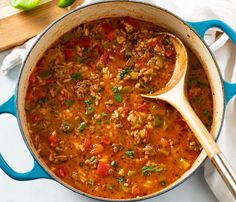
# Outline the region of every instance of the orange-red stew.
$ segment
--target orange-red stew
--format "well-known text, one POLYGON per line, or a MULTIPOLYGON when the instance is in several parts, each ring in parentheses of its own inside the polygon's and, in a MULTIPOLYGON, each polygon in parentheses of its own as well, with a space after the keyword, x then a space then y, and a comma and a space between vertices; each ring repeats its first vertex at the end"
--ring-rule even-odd
MULTIPOLYGON (((38 62, 29 79, 25 105, 29 131, 36 150, 49 169, 65 182, 74 187, 87 193, 102 197, 119 199, 139 197, 150 194, 164 188, 180 178, 183 173, 190 168, 201 151, 201 147, 179 113, 167 103, 158 101, 154 102, 141 97, 140 93, 152 93, 166 85, 172 74, 176 57, 175 51, 168 37, 156 36, 163 29, 153 24, 128 17, 121 18, 105 19, 83 24, 64 35, 58 40, 46 51, 38 62)), ((207 78, 201 65, 193 53, 188 50, 190 71, 188 77, 188 96, 192 106, 209 130, 212 123, 212 101, 211 92, 207 78)))

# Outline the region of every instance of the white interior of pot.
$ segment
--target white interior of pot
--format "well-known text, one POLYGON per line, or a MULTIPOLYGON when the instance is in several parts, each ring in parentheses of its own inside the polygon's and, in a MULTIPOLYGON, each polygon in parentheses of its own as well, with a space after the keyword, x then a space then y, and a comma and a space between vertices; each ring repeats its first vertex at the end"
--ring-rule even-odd
MULTIPOLYGON (((95 4, 73 12, 55 23, 43 34, 30 53, 22 70, 18 88, 18 101, 17 99, 19 118, 26 138, 30 147, 32 144, 27 129, 24 108, 24 98, 27 86, 27 81, 31 72, 38 60, 49 46, 62 35, 80 24, 89 21, 110 17, 131 16, 143 20, 151 22, 165 28, 176 35, 189 47, 190 47, 197 56, 203 65, 208 76, 213 94, 214 112, 213 125, 211 133, 214 137, 216 137, 220 129, 223 117, 224 103, 221 79, 215 63, 204 44, 193 31, 186 26, 182 21, 165 11, 147 4, 131 2, 108 2, 104 3, 95 4)), ((174 183, 170 185, 163 190, 152 195, 159 194, 175 186, 180 182, 187 178, 203 161, 206 156, 205 152, 203 150, 191 168, 179 179, 174 183)), ((45 168, 46 166, 42 161, 41 163, 45 168)), ((34 153, 35 151, 33 147, 31 147, 34 153)), ((39 160, 40 158, 36 154, 36 155, 39 160)))

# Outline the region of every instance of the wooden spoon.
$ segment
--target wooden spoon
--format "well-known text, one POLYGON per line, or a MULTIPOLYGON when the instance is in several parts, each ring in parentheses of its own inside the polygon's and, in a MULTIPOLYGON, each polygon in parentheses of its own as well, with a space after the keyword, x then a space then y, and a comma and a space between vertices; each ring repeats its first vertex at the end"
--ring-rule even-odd
POLYGON ((167 102, 176 108, 181 114, 193 132, 205 151, 212 162, 222 177, 232 194, 236 199, 236 175, 221 151, 220 150, 213 138, 199 118, 194 111, 191 106, 186 95, 186 84, 185 86, 186 75, 188 68, 188 57, 186 49, 184 45, 179 38, 169 33, 162 32, 158 34, 160 35, 168 36, 174 47, 176 52, 176 59, 175 68, 172 76, 166 86, 153 94, 142 95, 142 97, 153 99, 159 99, 167 102))

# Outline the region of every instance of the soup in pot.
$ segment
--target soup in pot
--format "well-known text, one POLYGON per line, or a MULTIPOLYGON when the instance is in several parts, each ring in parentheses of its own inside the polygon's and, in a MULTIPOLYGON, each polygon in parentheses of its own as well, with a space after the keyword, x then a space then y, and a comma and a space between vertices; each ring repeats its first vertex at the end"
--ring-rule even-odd
MULTIPOLYGON (((176 52, 168 37, 156 34, 166 30, 153 24, 128 17, 103 19, 82 24, 61 37, 44 53, 31 73, 25 99, 25 109, 30 137, 38 154, 50 170, 59 178, 70 186, 89 194, 101 197, 116 199, 125 199, 145 196, 161 190, 179 179, 192 165, 200 153, 202 148, 178 111, 165 102, 146 99, 141 97, 141 94, 153 93, 166 85, 173 72, 176 59, 176 52)), ((209 82, 202 66, 194 54, 188 49, 189 63, 189 73, 187 79, 187 91, 189 100, 194 110, 208 129, 211 127, 213 110, 212 97, 209 82)))

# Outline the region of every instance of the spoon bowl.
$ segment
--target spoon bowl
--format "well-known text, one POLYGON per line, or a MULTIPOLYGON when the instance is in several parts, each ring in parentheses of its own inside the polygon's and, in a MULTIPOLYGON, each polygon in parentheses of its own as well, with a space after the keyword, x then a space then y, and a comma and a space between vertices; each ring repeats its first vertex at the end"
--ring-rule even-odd
POLYGON ((176 54, 176 58, 175 67, 171 78, 168 82, 165 87, 164 87, 152 94, 142 94, 141 96, 146 98, 153 99, 159 99, 167 102, 178 110, 185 120, 193 132, 207 154, 209 158, 212 162, 222 177, 231 192, 236 200, 236 175, 211 135, 208 131, 205 126, 196 114, 192 108, 188 100, 186 93, 186 78, 188 67, 188 57, 186 49, 184 45, 180 39, 172 34, 163 32, 157 35, 162 35, 167 36, 172 43, 175 49, 176 54))

